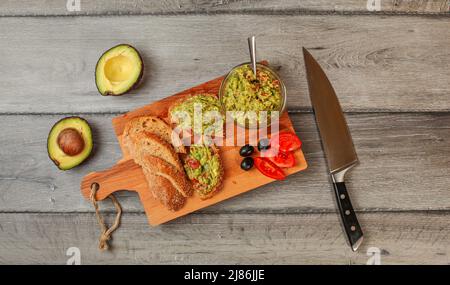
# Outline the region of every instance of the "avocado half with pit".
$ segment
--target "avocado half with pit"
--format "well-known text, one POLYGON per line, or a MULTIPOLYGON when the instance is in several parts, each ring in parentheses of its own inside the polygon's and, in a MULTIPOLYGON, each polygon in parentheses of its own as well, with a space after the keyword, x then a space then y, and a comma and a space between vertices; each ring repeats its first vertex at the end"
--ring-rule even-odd
POLYGON ((93 146, 92 132, 88 123, 85 119, 78 117, 68 117, 62 119, 55 124, 50 131, 47 142, 47 148, 49 157, 56 165, 60 170, 68 170, 78 165, 88 158, 92 150, 93 146))
POLYGON ((95 74, 98 91, 104 96, 111 95, 121 95, 136 87, 142 78, 144 68, 142 59, 138 51, 134 47, 124 44, 116 46, 103 53, 98 62, 97 62, 95 74))

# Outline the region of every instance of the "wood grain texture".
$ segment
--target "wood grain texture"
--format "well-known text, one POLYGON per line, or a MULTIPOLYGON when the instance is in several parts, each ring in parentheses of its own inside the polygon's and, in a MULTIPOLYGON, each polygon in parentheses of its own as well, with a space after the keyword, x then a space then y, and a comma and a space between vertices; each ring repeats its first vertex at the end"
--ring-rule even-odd
POLYGON ((226 73, 234 66, 249 59, 246 36, 253 33, 257 36, 259 57, 266 59, 279 71, 287 86, 289 110, 310 110, 310 105, 301 50, 302 46, 308 47, 322 65, 334 86, 345 111, 450 111, 449 84, 450 49, 442 47, 450 47, 450 18, 361 16, 350 17, 340 16, 302 16, 212 15, 203 16, 151 17, 147 16, 119 17, 100 17, 0 18, 0 50, 7 55, 0 62, 0 70, 4 70, 0 79, 2 94, 0 113, 57 113, 124 112, 160 99, 226 73), (94 84, 94 70, 96 62, 103 51, 121 42, 133 44, 141 51, 146 67, 143 86, 131 93, 120 97, 106 98, 99 95, 94 84))
MULTIPOLYGON (((427 114, 347 114, 347 119, 361 163, 348 174, 348 189, 351 195, 353 204, 357 211, 449 210, 450 158, 450 114, 445 113, 427 114)), ((112 115, 83 115, 92 125, 94 137, 94 148, 93 155, 86 163, 72 170, 63 172, 57 169, 47 157, 46 148, 47 134, 53 123, 64 116, 54 115, 0 115, 0 126, 2 130, 0 154, 0 212, 21 212, 25 211, 50 212, 92 211, 92 206, 83 199, 79 191, 80 182, 83 176, 92 171, 109 168, 121 158, 121 152, 111 124, 112 115)), ((210 213, 252 213, 269 212, 280 213, 335 212, 335 207, 322 150, 312 114, 290 113, 297 133, 303 141, 303 150, 309 165, 306 171, 293 175, 285 181, 274 183, 211 207, 203 211, 210 213)), ((136 195, 124 192, 118 194, 125 212, 142 212, 143 210, 136 195)), ((107 202, 101 208, 112 209, 107 202)))
MULTIPOLYGON (((81 192, 87 200, 91 194, 91 188, 94 183, 98 183, 97 200, 104 200, 112 193, 126 189, 137 192, 143 207, 148 217, 149 224, 155 226, 210 206, 265 185, 274 181, 256 170, 244 171, 237 167, 243 159, 239 154, 240 146, 219 146, 221 165, 224 170, 223 180, 220 191, 207 199, 202 199, 196 194, 186 200, 185 206, 176 211, 171 211, 151 195, 149 188, 152 184, 144 175, 141 168, 136 165, 130 156, 123 142, 119 136, 123 134, 123 129, 128 122, 134 118, 147 115, 156 116, 168 121, 169 108, 184 98, 187 98, 194 94, 213 94, 217 96, 223 78, 217 78, 154 103, 144 106, 113 118, 112 123, 124 156, 118 164, 108 169, 97 169, 94 173, 90 173, 84 177, 81 183, 81 192)), ((284 171, 286 177, 307 169, 307 164, 302 150, 298 150, 293 153, 297 164, 284 171)), ((279 119, 279 131, 293 131, 293 126, 287 112, 284 112, 279 119)))
MULTIPOLYGON (((0 16, 51 16, 74 15, 121 15, 160 14, 213 13, 259 13, 270 14, 281 13, 285 14, 351 13, 374 13, 367 8, 367 0, 336 0, 332 1, 322 0, 285 0, 279 1, 265 0, 160 0, 141 1, 137 0, 121 0, 81 1, 80 11, 69 11, 66 7, 67 0, 38 0, 32 1, 2 0, 0 4, 0 16)), ((449 0, 381 0, 381 13, 406 13, 411 14, 422 13, 445 13, 449 11, 449 0)))
MULTIPOLYGON (((114 118, 112 123, 124 156, 120 162, 111 168, 105 170, 101 169, 84 177, 81 183, 81 191, 84 197, 89 199, 92 185, 96 182, 100 188, 97 193, 98 200, 106 199, 111 193, 125 189, 137 192, 147 215, 150 224, 155 226, 179 217, 245 193, 274 181, 256 170, 244 171, 237 167, 243 159, 239 154, 240 146, 219 146, 221 165, 224 170, 223 180, 220 191, 207 199, 202 199, 196 194, 186 200, 185 206, 176 211, 171 211, 152 196, 149 190, 151 183, 143 174, 141 168, 136 166, 129 154, 127 154, 126 147, 119 136, 123 134, 123 129, 130 120, 142 116, 156 116, 168 121, 168 115, 169 109, 183 98, 188 98, 194 94, 213 94, 217 96, 223 78, 217 78, 154 103, 134 110, 114 118)), ((294 152, 296 165, 284 171, 286 176, 292 175, 307 168, 307 164, 301 149, 294 152)), ((279 119, 279 131, 293 131, 293 126, 287 112, 284 112, 279 119)))
MULTIPOLYGON (((99 229, 94 215, 90 213, 82 214, 77 213, 61 214, 0 214, 0 264, 27 264, 65 264, 69 257, 65 255, 68 247, 79 247, 83 264, 264 264, 366 264, 369 258, 366 251, 372 246, 380 249, 382 264, 450 264, 450 250, 447 243, 450 238, 450 221, 448 213, 366 213, 358 216, 365 228, 366 240, 357 253, 353 253, 346 244, 345 237, 340 227, 338 215, 332 214, 251 214, 245 215, 237 214, 199 215, 195 214, 156 228, 147 228, 144 214, 127 214, 123 216, 121 228, 114 233, 114 238, 111 243, 112 252, 101 252, 96 248, 99 229)), ((114 219, 113 215, 106 215, 108 222, 114 219)))

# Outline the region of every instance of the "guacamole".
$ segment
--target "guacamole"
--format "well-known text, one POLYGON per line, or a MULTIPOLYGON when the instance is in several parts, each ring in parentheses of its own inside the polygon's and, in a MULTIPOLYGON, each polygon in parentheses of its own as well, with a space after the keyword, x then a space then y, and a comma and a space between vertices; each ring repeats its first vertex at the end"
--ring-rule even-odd
POLYGON ((195 184, 194 187, 200 191, 202 195, 208 194, 218 183, 220 176, 220 163, 218 155, 215 154, 212 149, 206 146, 191 146, 189 155, 186 159, 184 167, 187 174, 190 180, 195 184))
MULTIPOLYGON (((233 70, 224 86, 224 93, 222 98, 222 102, 226 111, 241 111, 245 112, 252 111, 256 113, 258 122, 260 120, 259 111, 267 111, 267 115, 270 119, 271 111, 281 111, 282 105, 282 98, 280 82, 274 76, 270 71, 259 67, 257 68, 256 81, 253 71, 249 65, 243 65, 233 70)), ((246 119, 244 114, 236 116, 237 123, 245 124, 246 119)))
POLYGON ((179 127, 184 130, 192 129, 195 134, 206 134, 210 135, 214 133, 217 133, 222 130, 223 124, 223 117, 221 113, 221 108, 219 100, 215 96, 204 94, 196 95, 184 101, 180 104, 171 109, 170 114, 171 118, 176 118, 176 122, 179 127), (190 118, 179 117, 183 114, 187 114, 190 118), (196 111, 200 113, 199 115, 196 111))

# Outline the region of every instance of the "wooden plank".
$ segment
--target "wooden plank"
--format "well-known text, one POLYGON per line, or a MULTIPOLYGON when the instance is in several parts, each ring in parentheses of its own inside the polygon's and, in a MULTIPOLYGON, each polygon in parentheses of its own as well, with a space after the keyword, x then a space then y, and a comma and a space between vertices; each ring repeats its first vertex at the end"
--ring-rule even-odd
MULTIPOLYGON (((380 251, 381 264, 450 264, 448 242, 450 235, 450 224, 449 213, 367 213, 360 215, 361 222, 365 227, 365 242, 357 253, 352 253, 346 242, 336 214, 244 214, 192 215, 172 223, 155 228, 147 228, 144 214, 124 214, 120 228, 114 234, 111 252, 101 252, 97 249, 98 243, 99 227, 94 215, 90 213, 48 214, 0 214, 0 264, 65 264, 69 258, 66 254, 68 248, 75 247, 80 249, 81 264, 262 264, 366 264, 370 256, 366 253, 370 247, 377 247, 380 251)), ((113 220, 113 215, 108 215, 107 220, 113 220)))
MULTIPOLYGON (((450 162, 450 114, 415 114, 406 113, 402 114, 348 114, 347 118, 361 164, 348 174, 348 186, 355 208, 359 211, 435 210, 442 209, 449 210, 450 201, 448 193, 450 162)), ((93 127, 95 143, 93 156, 84 164, 65 173, 57 169, 48 158, 45 150, 47 134, 53 123, 60 119, 61 115, 2 115, 0 119, 0 128, 3 132, 0 141, 0 211, 7 212, 25 211, 52 212, 92 211, 92 206, 82 198, 79 188, 82 177, 92 171, 109 168, 121 157, 121 152, 112 129, 111 120, 115 115, 84 115, 93 127)), ((292 113, 291 117, 298 134, 303 141, 303 149, 309 166, 306 171, 293 175, 285 181, 274 183, 203 210, 210 213, 242 212, 251 213, 267 212, 286 213, 309 212, 335 212, 335 207, 320 143, 312 114, 292 113)), ((119 193, 119 198, 126 212, 143 212, 138 197, 133 193, 119 193)), ((101 208, 110 209, 109 202, 104 202, 101 208)))
POLYGON ((0 18, 1 35, 0 50, 7 55, 0 62, 0 69, 5 71, 0 78, 0 88, 2 95, 0 113, 55 113, 123 112, 144 105, 224 74, 235 65, 248 60, 247 35, 254 33, 258 39, 258 56, 267 60, 277 69, 287 85, 288 105, 291 110, 310 110, 310 104, 304 70, 301 46, 307 46, 323 66, 334 86, 345 111, 450 111, 448 96, 450 89, 448 68, 450 64, 450 49, 442 48, 450 45, 450 18, 359 16, 352 17, 338 16, 300 16, 212 15, 205 16, 150 17, 146 16, 120 17, 17 18, 0 18), (103 51, 121 42, 130 43, 142 52, 146 66, 146 73, 143 86, 130 94, 115 98, 99 96, 94 83, 94 70, 96 62, 103 51))
POLYGON ((287 0, 277 1, 269 0, 247 1, 240 0, 236 1, 222 0, 209 1, 187 0, 153 0, 149 1, 123 0, 80 1, 80 9, 67 9, 66 4, 76 2, 69 0, 44 0, 30 1, 5 0, 0 2, 0 16, 51 16, 74 15, 113 15, 168 14, 203 13, 260 13, 269 14, 282 13, 286 14, 348 13, 371 13, 375 12, 390 13, 445 13, 449 11, 449 0, 411 0, 407 1, 391 0, 380 0, 380 9, 368 8, 369 3, 378 2, 374 0, 337 0, 333 1, 321 0, 287 0))
MULTIPOLYGON (((197 195, 187 199, 182 208, 176 211, 172 211, 158 201, 151 193, 151 184, 142 173, 142 168, 136 165, 129 153, 122 137, 125 125, 133 119, 142 116, 156 116, 165 120, 169 120, 169 110, 174 104, 195 94, 211 94, 218 96, 223 78, 216 78, 156 102, 131 111, 113 118, 113 126, 124 156, 123 160, 112 168, 106 169, 100 169, 84 177, 81 184, 81 192, 87 200, 91 195, 91 188, 94 183, 98 183, 97 200, 104 200, 111 194, 122 189, 129 189, 138 193, 141 202, 151 225, 158 225, 177 218, 243 194, 274 181, 256 170, 244 171, 236 166, 242 159, 239 152, 241 146, 224 146, 219 148, 221 164, 224 170, 223 181, 218 192, 208 199, 204 200, 197 195)), ((288 176, 304 170, 308 167, 301 149, 294 152, 297 164, 285 170, 285 175, 288 176)), ((294 131, 292 123, 286 111, 279 119, 278 130, 294 131)), ((228 137, 222 141, 224 143, 228 137)))

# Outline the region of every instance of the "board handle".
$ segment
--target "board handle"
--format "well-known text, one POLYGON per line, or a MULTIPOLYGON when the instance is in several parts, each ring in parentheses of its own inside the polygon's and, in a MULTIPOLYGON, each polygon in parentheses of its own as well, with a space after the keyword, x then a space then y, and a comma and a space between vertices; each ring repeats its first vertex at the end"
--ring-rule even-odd
POLYGON ((148 187, 143 173, 139 165, 135 164, 133 160, 126 160, 128 161, 121 162, 109 169, 103 171, 90 173, 84 177, 81 183, 81 189, 82 195, 90 201, 91 189, 92 184, 97 183, 99 186, 95 197, 98 202, 105 199, 114 192, 124 190, 132 191, 140 193, 143 191, 147 191, 148 187))

